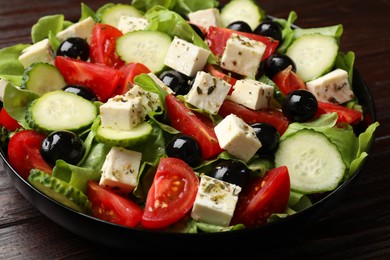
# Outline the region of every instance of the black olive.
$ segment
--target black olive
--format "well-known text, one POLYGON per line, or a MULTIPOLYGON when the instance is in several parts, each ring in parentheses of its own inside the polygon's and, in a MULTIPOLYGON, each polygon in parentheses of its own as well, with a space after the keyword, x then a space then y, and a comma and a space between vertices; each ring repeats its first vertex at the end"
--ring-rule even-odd
POLYGON ((93 102, 97 100, 97 98, 94 92, 90 89, 86 87, 78 85, 68 85, 63 88, 63 91, 72 93, 80 96, 84 98, 93 102))
POLYGON ((200 36, 202 40, 205 40, 205 36, 203 32, 199 27, 199 26, 196 25, 192 23, 189 23, 192 28, 197 34, 198 35, 200 36))
POLYGON ((298 122, 303 122, 307 121, 312 118, 316 113, 318 108, 318 104, 317 100, 314 95, 310 92, 306 90, 301 89, 299 90, 294 90, 287 94, 282 102, 282 111, 285 116, 291 121, 298 122))
POLYGON ((279 145, 280 135, 276 128, 272 125, 268 123, 262 122, 261 123, 257 123, 251 124, 251 126, 254 130, 258 139, 259 139, 262 145, 260 149, 256 153, 261 154, 274 153, 279 145))
POLYGON ((40 151, 42 156, 49 164, 54 165, 58 159, 61 159, 68 163, 73 164, 77 164, 81 160, 85 153, 86 149, 83 142, 79 136, 74 133, 70 131, 64 130, 58 130, 60 131, 55 131, 48 135, 42 142, 40 151))
POLYGON ((201 150, 199 145, 196 139, 191 136, 186 135, 182 134, 178 134, 169 141, 166 146, 166 153, 168 157, 172 157, 180 159, 186 162, 189 166, 194 167, 198 166, 202 162, 201 150))
POLYGON ((251 173, 251 171, 247 168, 245 164, 239 161, 233 160, 225 160, 216 165, 214 172, 212 172, 210 176, 220 180, 224 181, 243 187, 247 182, 251 173))
POLYGON ((78 37, 70 37, 61 43, 57 50, 56 55, 59 56, 63 56, 72 58, 76 59, 80 59, 84 61, 88 61, 90 54, 90 48, 88 43, 85 39, 78 37))
POLYGON ((189 91, 191 87, 191 85, 192 79, 189 77, 175 70, 169 70, 162 72, 159 77, 162 82, 172 90, 175 94, 176 95, 186 95, 189 91))
POLYGON ((225 28, 233 29, 231 30, 239 31, 243 32, 252 33, 252 30, 248 23, 247 23, 243 21, 236 21, 231 23, 225 28))
POLYGON ((280 44, 282 41, 282 28, 280 24, 274 21, 270 20, 265 20, 259 24, 254 30, 253 32, 256 34, 273 38, 274 39, 279 41, 280 44))
POLYGON ((296 66, 294 61, 288 56, 284 54, 278 53, 274 53, 268 57, 264 62, 264 68, 263 68, 266 75, 271 79, 279 72, 284 70, 285 69, 289 66, 291 66, 293 72, 296 72, 296 66))

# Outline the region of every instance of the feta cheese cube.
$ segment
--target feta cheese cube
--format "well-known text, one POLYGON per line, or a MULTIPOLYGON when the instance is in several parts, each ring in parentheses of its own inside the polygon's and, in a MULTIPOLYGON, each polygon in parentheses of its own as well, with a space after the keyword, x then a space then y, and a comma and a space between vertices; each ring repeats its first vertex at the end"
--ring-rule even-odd
POLYGON ((160 102, 158 94, 148 91, 145 90, 141 87, 137 85, 133 85, 128 92, 125 93, 124 96, 125 99, 137 98, 137 97, 141 98, 141 103, 143 108, 143 112, 145 115, 149 113, 150 112, 157 110, 160 106, 160 102))
POLYGON ((221 148, 224 149, 232 155, 246 162, 250 160, 252 157, 262 145, 260 141, 257 137, 254 129, 240 118, 234 114, 230 114, 223 119, 220 123, 215 126, 214 130, 221 148))
POLYGON ((44 62, 52 64, 54 64, 54 51, 51 46, 48 39, 47 38, 45 39, 40 41, 28 47, 22 51, 19 57, 19 61, 25 68, 36 62, 44 62))
POLYGON ((121 16, 119 20, 118 27, 119 30, 124 34, 128 33, 129 32, 143 30, 147 27, 149 23, 147 19, 141 17, 121 16))
POLYGON ((102 174, 99 183, 102 187, 110 188, 116 192, 126 194, 132 191, 138 182, 138 178, 140 163, 141 163, 142 153, 118 147, 112 147, 107 155, 102 167, 102 174))
POLYGON ((100 109, 101 123, 103 127, 106 127, 119 130, 129 130, 137 125, 145 119, 144 110, 142 104, 142 97, 137 97, 127 98, 121 95, 119 95, 110 99, 99 108, 100 109))
POLYGON ((341 104, 352 100, 355 96, 353 92, 349 83, 348 76, 348 72, 344 70, 340 69, 336 69, 318 78, 308 82, 306 82, 307 89, 320 101, 341 104))
POLYGON ((88 17, 88 18, 73 24, 68 27, 56 35, 57 37, 61 42, 71 37, 79 37, 87 40, 88 42, 95 23, 92 17, 88 17))
POLYGON ((177 37, 175 37, 170 46, 166 55, 164 63, 165 65, 182 73, 188 76, 193 77, 199 71, 203 69, 211 52, 210 51, 197 46, 192 43, 183 40, 177 37))
POLYGON ((209 9, 197 10, 199 11, 190 12, 188 15, 189 21, 194 24, 198 25, 208 30, 209 27, 212 26, 220 27, 221 26, 221 22, 220 11, 216 8, 207 8, 209 9))
POLYGON ((192 87, 189 92, 186 96, 186 101, 194 106, 198 108, 204 109, 215 115, 217 114, 219 110, 231 87, 231 85, 225 81, 211 75, 211 74, 201 71, 197 73, 192 87))
POLYGON ((274 87, 264 83, 248 78, 249 79, 238 80, 234 86, 231 95, 227 97, 233 101, 249 108, 255 110, 267 108, 270 106, 272 100, 274 89, 274 87))
POLYGON ((0 78, 0 101, 3 102, 4 100, 4 95, 5 89, 9 82, 7 80, 0 78))
POLYGON ((242 188, 236 185, 213 178, 206 175, 202 174, 198 191, 191 213, 192 218, 198 221, 221 226, 228 226, 234 213, 238 198, 238 196, 242 188))
POLYGON ((221 67, 225 69, 247 77, 254 78, 256 75, 263 55, 266 47, 264 43, 233 33, 226 43, 226 47, 221 59, 221 67))

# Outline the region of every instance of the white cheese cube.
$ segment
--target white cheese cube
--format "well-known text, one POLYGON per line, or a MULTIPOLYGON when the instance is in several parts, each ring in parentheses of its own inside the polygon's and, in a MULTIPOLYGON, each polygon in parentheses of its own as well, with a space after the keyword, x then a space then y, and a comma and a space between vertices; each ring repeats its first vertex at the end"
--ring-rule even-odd
POLYGON ((264 83, 248 78, 249 79, 238 80, 234 86, 233 91, 230 96, 228 96, 229 99, 237 103, 247 107, 254 110, 264 109, 269 107, 271 103, 274 91, 274 87, 264 83))
POLYGON ((212 114, 216 115, 218 112, 231 87, 231 85, 225 81, 211 75, 211 74, 201 71, 196 74, 193 85, 189 92, 186 96, 186 101, 194 106, 208 111, 212 114))
POLYGON ((100 106, 100 110, 101 122, 102 126, 105 127, 120 130, 129 130, 139 124, 139 123, 144 121, 145 117, 144 110, 142 104, 142 98, 140 97, 127 98, 123 96, 119 95, 108 100, 107 102, 100 106))
POLYGON ((233 33, 226 43, 226 47, 221 59, 221 67, 225 69, 250 78, 255 78, 263 55, 266 47, 264 43, 233 33))
POLYGON ((121 16, 119 20, 118 27, 119 30, 124 34, 128 33, 128 32, 144 30, 148 25, 149 23, 147 19, 139 17, 123 16, 121 16))
POLYGON ((352 100, 355 96, 353 92, 349 83, 347 71, 341 69, 337 69, 309 82, 306 82, 307 89, 320 101, 341 104, 352 100))
POLYGON ((4 100, 4 95, 5 89, 7 85, 9 82, 7 80, 0 78, 0 101, 3 102, 4 100))
POLYGON ((221 25, 220 11, 216 8, 207 8, 209 9, 197 10, 199 11, 190 12, 188 15, 189 21, 194 24, 198 25, 208 30, 209 27, 212 26, 220 27, 221 25))
POLYGON ((192 43, 183 40, 177 37, 175 37, 170 46, 166 55, 164 63, 165 65, 182 73, 188 76, 193 77, 199 71, 203 69, 211 52, 210 51, 197 46, 192 43))
POLYGON ((57 37, 61 42, 71 37, 79 37, 87 40, 88 42, 95 23, 92 17, 88 17, 88 18, 73 24, 68 27, 56 35, 57 37))
POLYGON ((99 184, 103 187, 109 188, 119 193, 126 194, 132 191, 138 182, 138 178, 140 163, 141 163, 142 153, 135 151, 128 150, 123 148, 116 147, 112 147, 110 151, 107 155, 102 167, 102 173, 101 178, 99 184))
POLYGON ((141 98, 141 102, 145 116, 147 113, 157 110, 160 106, 160 102, 158 94, 148 91, 145 90, 141 87, 135 84, 136 85, 133 85, 129 91, 124 94, 124 97, 127 99, 135 98, 137 97, 141 98))
POLYGON ((260 141, 257 137, 254 129, 240 118, 234 114, 230 114, 223 119, 220 123, 215 126, 214 130, 221 148, 226 150, 232 155, 246 162, 250 160, 252 157, 262 145, 260 141))
POLYGON ((191 213, 192 218, 198 221, 221 226, 228 226, 234 213, 238 198, 238 196, 241 191, 241 187, 233 184, 210 177, 203 174, 201 177, 199 188, 191 213))
POLYGON ((149 73, 148 74, 156 84, 160 86, 160 88, 167 92, 169 94, 174 94, 173 90, 166 85, 165 84, 164 82, 157 77, 154 73, 151 72, 149 73))
POLYGON ((19 57, 19 61, 25 68, 31 65, 32 63, 37 62, 44 62, 52 64, 54 64, 54 51, 51 46, 48 39, 47 38, 45 39, 40 41, 28 47, 22 51, 19 57))

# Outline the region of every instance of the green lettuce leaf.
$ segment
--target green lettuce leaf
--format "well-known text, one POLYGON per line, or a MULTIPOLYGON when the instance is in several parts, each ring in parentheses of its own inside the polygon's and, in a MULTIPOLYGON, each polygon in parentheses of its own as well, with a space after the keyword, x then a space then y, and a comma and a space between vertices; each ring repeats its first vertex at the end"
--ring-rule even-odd
POLYGON ((60 14, 55 14, 57 15, 51 15, 42 17, 38 20, 36 24, 33 25, 31 32, 32 42, 36 43, 48 37, 50 31, 55 34, 56 34, 62 30, 63 30, 64 26, 64 15, 60 14))

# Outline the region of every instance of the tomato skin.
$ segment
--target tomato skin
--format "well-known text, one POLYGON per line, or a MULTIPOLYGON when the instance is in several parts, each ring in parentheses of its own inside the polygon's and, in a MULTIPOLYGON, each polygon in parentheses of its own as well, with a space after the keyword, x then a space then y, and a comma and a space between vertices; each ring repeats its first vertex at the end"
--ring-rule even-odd
POLYGON ((114 27, 107 24, 96 23, 93 28, 90 40, 90 59, 92 63, 97 63, 104 64, 110 67, 114 68, 118 68, 122 67, 125 63, 119 56, 116 52, 116 39, 124 34, 118 29, 114 27))
POLYGON ((45 172, 51 174, 52 168, 43 158, 40 152, 41 144, 46 136, 33 130, 23 130, 14 134, 10 139, 8 146, 8 159, 10 164, 17 172, 21 177, 27 180, 31 169, 35 168, 45 172))
POLYGON ((202 154, 202 159, 209 159, 214 157, 223 151, 219 144, 217 137, 214 131, 214 126, 211 120, 208 118, 199 114, 196 114, 187 107, 186 107, 184 103, 180 101, 174 96, 171 94, 166 96, 165 102, 168 112, 168 116, 171 126, 183 133, 187 135, 193 136, 198 142, 201 148, 202 154))
POLYGON ((17 120, 11 117, 5 109, 3 106, 0 111, 0 125, 4 127, 8 130, 10 131, 14 131, 20 128, 21 127, 17 120))
POLYGON ((306 85, 302 79, 292 70, 292 66, 288 66, 287 68, 275 74, 275 75, 272 79, 272 80, 277 86, 282 93, 283 95, 287 95, 290 92, 294 90, 302 89, 306 89, 306 85))
POLYGON ((149 229, 159 229, 164 228, 180 220, 189 212, 192 207, 196 197, 199 184, 199 180, 192 168, 182 160, 175 158, 161 158, 152 185, 148 193, 143 216, 142 217, 142 226, 149 229))
POLYGON ((96 95, 100 101, 105 102, 111 97, 113 96, 118 87, 120 80, 121 75, 120 71, 107 66, 102 64, 92 63, 74 59, 60 56, 57 56, 55 60, 55 66, 59 69, 65 80, 67 84, 72 85, 81 85, 91 89, 96 95))
POLYGON ((240 35, 245 36, 254 40, 259 41, 265 44, 266 48, 261 60, 265 60, 267 58, 273 53, 275 52, 278 46, 279 41, 271 38, 251 33, 236 31, 231 29, 225 28, 220 27, 210 26, 207 33, 206 38, 208 42, 210 48, 213 53, 218 56, 222 56, 226 45, 227 41, 233 33, 239 34, 240 35))
POLYGON ((267 219, 271 216, 272 213, 282 213, 286 209, 290 194, 290 180, 288 170, 286 166, 280 166, 280 167, 269 170, 263 178, 257 177, 250 183, 244 187, 239 197, 234 215, 230 224, 236 224, 243 223, 247 228, 254 227, 267 223, 267 219))
POLYGON ((327 102, 317 101, 318 102, 318 106, 317 113, 314 117, 316 118, 323 114, 335 112, 337 113, 338 117, 337 123, 355 124, 361 121, 362 119, 362 112, 354 109, 349 108, 344 106, 331 103, 327 102))
POLYGON ((261 122, 272 124, 278 131, 282 135, 286 130, 289 124, 288 119, 284 116, 282 112, 276 109, 271 109, 273 108, 258 110, 253 110, 234 102, 230 100, 225 99, 221 107, 220 106, 219 114, 224 117, 225 117, 232 113, 243 119, 247 124, 251 124, 261 122))
POLYGON ((126 93, 131 87, 134 83, 134 78, 139 75, 143 73, 151 73, 150 69, 143 64, 141 63, 127 63, 120 68, 121 76, 119 86, 120 86, 117 92, 116 93, 121 95, 122 94, 126 93))
POLYGON ((142 217, 143 211, 141 207, 138 204, 102 187, 95 181, 89 180, 87 188, 87 195, 92 205, 92 216, 106 221, 125 226, 130 227, 136 227, 140 222, 142 217))

